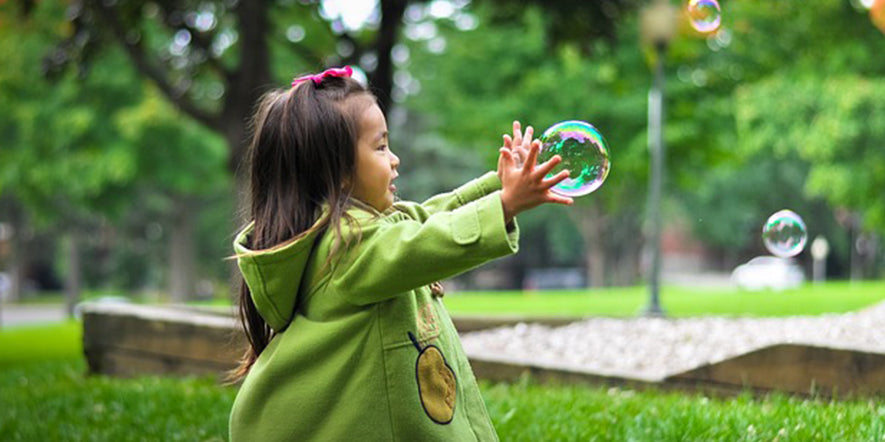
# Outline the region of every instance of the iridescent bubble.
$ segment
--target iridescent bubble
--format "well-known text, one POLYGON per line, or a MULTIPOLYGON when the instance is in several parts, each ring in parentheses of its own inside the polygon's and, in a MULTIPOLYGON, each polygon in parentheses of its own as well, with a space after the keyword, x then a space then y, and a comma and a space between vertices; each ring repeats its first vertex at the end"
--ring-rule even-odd
POLYGON ((712 32, 719 28, 721 23, 720 6, 717 0, 690 0, 687 9, 688 15, 692 25, 697 31, 705 33, 712 32))
POLYGON ((763 233, 762 237, 765 246, 772 254, 783 258, 795 256, 803 251, 807 238, 807 232, 805 224, 799 215, 790 210, 782 210, 775 213, 769 217, 763 229, 763 233))
POLYGON ((872 5, 870 9, 870 13, 871 19, 874 25, 881 31, 885 34, 885 0, 875 0, 872 5))
POLYGON ((552 176, 564 169, 569 170, 571 176, 552 188, 554 192, 563 196, 574 197, 582 196, 593 192, 601 186, 609 173, 610 168, 609 149, 600 132, 591 124, 581 121, 572 120, 558 123, 547 129, 540 138, 542 144, 538 162, 543 163, 558 154, 563 160, 555 167, 548 176, 552 176))

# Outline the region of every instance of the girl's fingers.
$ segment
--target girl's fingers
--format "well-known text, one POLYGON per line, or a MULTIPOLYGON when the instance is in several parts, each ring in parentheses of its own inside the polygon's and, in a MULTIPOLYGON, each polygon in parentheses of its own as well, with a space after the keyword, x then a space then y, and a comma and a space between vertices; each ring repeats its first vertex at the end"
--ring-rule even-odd
POLYGON ((500 155, 499 156, 499 171, 502 167, 513 167, 513 155, 511 151, 505 147, 501 147, 499 150, 500 155))
POLYGON ((525 161, 523 170, 532 171, 534 168, 540 148, 539 144, 532 143, 525 161))
POLYGON ((540 152, 541 146, 541 145, 540 141, 536 140, 535 140, 528 146, 522 146, 523 151, 527 154, 525 155, 527 155, 531 148, 536 145, 539 152, 540 152))
POLYGON ((570 173, 568 170, 563 170, 558 173, 554 176, 548 179, 543 180, 542 183, 543 187, 548 189, 558 184, 568 178, 570 173))
POLYGON ((546 197, 546 202, 560 204, 568 205, 572 205, 575 203, 571 197, 566 197, 558 195, 552 192, 548 192, 548 194, 546 197))
POLYGON ((517 119, 513 123, 513 140, 515 145, 521 145, 523 142, 523 138, 520 127, 520 123, 517 119))
POLYGON ((525 131, 524 136, 524 142, 532 140, 533 132, 533 128, 532 126, 528 126, 525 131))
POLYGON ((537 166, 536 170, 538 175, 545 176, 550 173, 555 166, 562 162, 562 158, 558 155, 554 155, 550 160, 537 166))
POLYGON ((512 143, 512 139, 509 135, 505 134, 503 135, 504 147, 508 149, 512 149, 513 145, 512 143))

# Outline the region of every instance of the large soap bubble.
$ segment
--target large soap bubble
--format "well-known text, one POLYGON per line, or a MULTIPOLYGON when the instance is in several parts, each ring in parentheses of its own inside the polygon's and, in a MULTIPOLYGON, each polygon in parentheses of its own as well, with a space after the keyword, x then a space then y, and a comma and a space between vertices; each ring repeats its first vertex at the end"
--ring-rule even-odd
POLYGON ((574 197, 586 195, 596 190, 602 185, 608 174, 610 169, 609 149, 600 132, 592 125, 582 121, 572 120, 558 123, 547 129, 540 138, 542 144, 539 156, 539 163, 545 162, 557 154, 562 158, 562 162, 555 167, 548 176, 554 175, 560 171, 566 169, 570 171, 570 177, 561 182, 552 188, 554 192, 563 196, 574 197))
POLYGON ((790 210, 782 210, 775 213, 769 217, 764 227, 762 236, 764 245, 772 254, 783 258, 795 256, 803 251, 807 238, 807 232, 805 224, 799 215, 790 210))

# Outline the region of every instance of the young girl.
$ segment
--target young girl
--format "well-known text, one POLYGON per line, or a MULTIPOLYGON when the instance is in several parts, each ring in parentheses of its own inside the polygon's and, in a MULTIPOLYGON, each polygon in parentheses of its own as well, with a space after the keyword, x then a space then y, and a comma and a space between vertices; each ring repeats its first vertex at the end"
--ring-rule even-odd
POLYGON ((469 364, 435 282, 518 250, 517 214, 544 203, 572 204, 572 200, 555 195, 548 189, 568 176, 567 170, 545 179, 560 158, 535 166, 540 142, 532 141, 529 127, 524 138, 515 122, 513 138, 505 135, 496 173, 491 172, 447 194, 439 195, 421 204, 394 201, 399 158, 388 147, 387 123, 372 94, 350 77, 349 67, 295 79, 291 88, 272 92, 263 97, 254 118, 250 153, 252 222, 237 236, 234 245, 244 281, 239 300, 241 317, 250 346, 234 376, 244 379, 230 414, 231 441, 355 440, 456 441, 497 439, 469 364))

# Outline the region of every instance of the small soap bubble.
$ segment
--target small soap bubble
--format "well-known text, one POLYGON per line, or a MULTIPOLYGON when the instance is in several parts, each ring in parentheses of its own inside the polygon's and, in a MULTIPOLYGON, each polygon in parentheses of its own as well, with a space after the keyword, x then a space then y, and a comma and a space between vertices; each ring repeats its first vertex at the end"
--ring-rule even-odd
POLYGON ((610 170, 610 159, 608 146, 601 134, 593 125, 582 121, 572 120, 558 123, 548 128, 540 138, 542 144, 538 162, 542 163, 547 161, 555 155, 559 155, 562 160, 551 172, 548 176, 552 176, 565 169, 569 171, 571 176, 550 189, 561 196, 576 197, 586 195, 596 190, 602 185, 610 170))
POLYGON ((717 0, 689 0, 687 11, 692 26, 698 31, 704 33, 712 32, 718 29, 721 23, 720 6, 717 0))
POLYGON ((873 23, 881 32, 885 33, 885 0, 875 0, 870 8, 870 16, 873 23))
POLYGON ((799 254, 804 248, 807 238, 807 233, 806 226, 801 217, 791 210, 782 210, 775 213, 769 217, 763 229, 763 241, 765 246, 773 255, 784 258, 791 257, 799 254))

